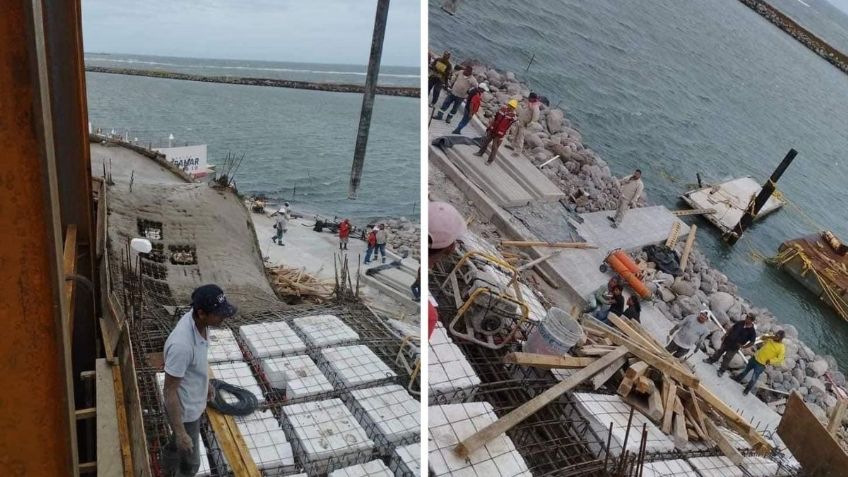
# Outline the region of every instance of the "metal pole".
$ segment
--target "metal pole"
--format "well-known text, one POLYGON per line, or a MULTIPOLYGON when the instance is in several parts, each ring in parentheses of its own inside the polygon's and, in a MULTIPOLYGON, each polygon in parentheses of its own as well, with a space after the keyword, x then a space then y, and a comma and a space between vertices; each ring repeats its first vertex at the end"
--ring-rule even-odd
POLYGON ((740 220, 736 225, 733 230, 725 235, 725 239, 729 245, 734 245, 741 237, 746 229, 751 225, 755 217, 759 212, 776 189, 776 183, 794 159, 797 154, 796 150, 790 149, 782 161, 772 174, 768 181, 763 185, 760 192, 752 204, 744 213, 740 220))
POLYGON ((530 67, 532 64, 535 58, 535 52, 531 57, 530 61, 529 61, 527 66, 525 70, 525 72, 528 72, 530 67))
POLYGON ((374 29, 362 105, 359 125, 354 153, 354 159, 352 167, 349 188, 349 199, 356 199, 361 179, 370 127, 371 117, 379 72, 387 18, 390 0, 378 0, 374 29))

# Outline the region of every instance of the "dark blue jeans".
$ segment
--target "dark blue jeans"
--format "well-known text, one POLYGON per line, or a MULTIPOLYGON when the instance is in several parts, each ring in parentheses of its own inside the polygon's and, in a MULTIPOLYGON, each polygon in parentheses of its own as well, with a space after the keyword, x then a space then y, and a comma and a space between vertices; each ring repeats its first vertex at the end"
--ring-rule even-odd
POLYGON ((461 105, 464 98, 459 97, 452 94, 449 91, 447 97, 442 104, 440 108, 440 114, 445 112, 448 107, 452 106, 451 110, 448 116, 451 117, 456 114, 458 110, 461 105))
POLYGON ((749 372, 753 371, 753 374, 745 389, 746 392, 750 392, 753 388, 762 373, 765 369, 765 365, 759 363, 755 358, 756 357, 751 357, 748 362, 742 373, 736 376, 737 380, 741 382, 749 372))
POLYGON ((462 130, 471 120, 471 115, 467 109, 466 110, 460 122, 452 133, 460 134, 462 130))
POLYGON ((386 256, 385 246, 387 245, 385 243, 381 244, 377 243, 379 244, 376 244, 374 254, 374 258, 376 259, 378 255, 381 255, 384 260, 386 256))
POLYGON ((374 253, 376 246, 370 246, 370 244, 367 248, 366 253, 364 259, 364 263, 369 263, 371 259, 372 253, 374 253))

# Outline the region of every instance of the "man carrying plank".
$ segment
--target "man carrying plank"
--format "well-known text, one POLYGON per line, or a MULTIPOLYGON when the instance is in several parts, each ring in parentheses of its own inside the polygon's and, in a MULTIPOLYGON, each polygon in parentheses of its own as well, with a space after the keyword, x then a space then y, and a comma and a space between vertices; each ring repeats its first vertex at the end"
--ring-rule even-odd
POLYGON ((740 349, 746 349, 754 345, 756 338, 756 333, 754 327, 755 316, 747 314, 744 320, 735 323, 723 337, 721 345, 712 356, 704 360, 705 363, 714 364, 724 355, 717 374, 720 378, 728 368, 732 359, 740 349))

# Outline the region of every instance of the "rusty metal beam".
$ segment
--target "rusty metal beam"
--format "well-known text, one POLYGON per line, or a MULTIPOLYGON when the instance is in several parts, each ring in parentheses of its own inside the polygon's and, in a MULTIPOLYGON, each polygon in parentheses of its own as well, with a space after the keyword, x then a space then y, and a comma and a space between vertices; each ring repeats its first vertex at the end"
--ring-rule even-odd
POLYGON ((64 343, 69 331, 64 309, 62 257, 62 229, 60 219, 58 185, 42 6, 41 0, 13 0, 5 3, 0 19, 0 107, 0 205, 0 228, 3 232, 0 248, 0 295, 4 304, 0 309, 3 331, 0 335, 0 387, 3 391, 3 404, 0 408, 0 450, 5 475, 66 475, 78 467, 70 350, 64 343))

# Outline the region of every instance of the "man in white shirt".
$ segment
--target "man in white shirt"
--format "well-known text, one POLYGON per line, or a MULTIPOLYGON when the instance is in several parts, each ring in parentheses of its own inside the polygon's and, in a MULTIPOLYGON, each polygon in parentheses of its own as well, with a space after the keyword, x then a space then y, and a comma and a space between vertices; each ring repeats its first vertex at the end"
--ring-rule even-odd
POLYGON ((637 201, 641 197, 644 187, 641 177, 641 170, 637 169, 632 175, 622 178, 619 182, 621 195, 620 196, 618 208, 614 217, 610 216, 606 217, 612 222, 611 226, 616 229, 623 220, 624 214, 628 209, 637 205, 637 201))
POLYGON ((686 317, 669 331, 669 337, 674 337, 665 349, 674 355, 677 358, 682 358, 692 349, 698 347, 709 334, 713 331, 708 321, 710 311, 705 309, 701 311, 698 315, 693 314, 686 317))
POLYGON ((514 126, 515 132, 511 144, 514 150, 512 156, 518 156, 523 152, 525 135, 527 128, 531 123, 540 121, 540 113, 541 103, 536 93, 531 92, 527 101, 522 104, 517 113, 517 120, 514 126))
POLYGON ((236 308, 228 302, 220 287, 211 284, 199 287, 192 294, 192 308, 180 319, 167 339, 164 348, 164 369, 165 373, 164 394, 165 407, 172 434, 164 449, 162 463, 166 476, 188 477, 196 475, 199 466, 199 423, 207 403, 215 394, 209 383, 207 353, 208 349, 207 326, 219 326, 226 319, 236 314, 236 308))
POLYGON ((467 66, 453 76, 451 88, 448 92, 448 95, 434 119, 442 119, 445 112, 452 105, 451 109, 444 121, 449 124, 463 102, 468 96, 469 90, 478 86, 478 82, 474 76, 471 66, 467 66))

